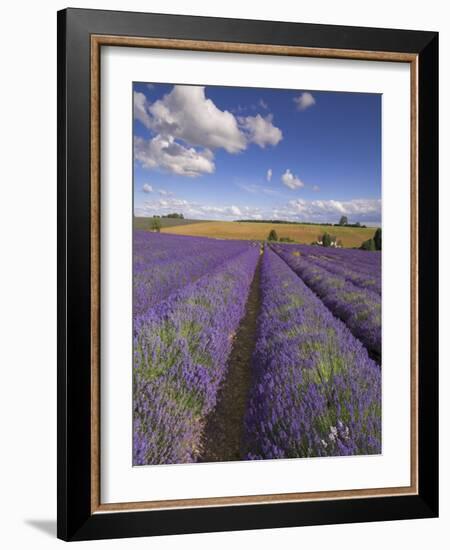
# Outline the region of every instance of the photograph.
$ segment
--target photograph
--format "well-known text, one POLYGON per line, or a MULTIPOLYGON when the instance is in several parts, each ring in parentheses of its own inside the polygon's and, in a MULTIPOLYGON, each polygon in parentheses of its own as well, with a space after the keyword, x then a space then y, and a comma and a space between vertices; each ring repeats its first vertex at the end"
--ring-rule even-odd
POLYGON ((132 83, 133 99, 133 259, 133 313, 132 320, 133 348, 130 356, 133 390, 133 466, 379 455, 383 452, 382 405, 382 94, 321 90, 220 86, 136 81, 132 83))
MULTIPOLYGON (((286 9, 282 21, 251 10, 213 15, 208 5, 192 14, 178 13, 71 8, 59 9, 57 19, 57 538, 70 541, 229 533, 303 527, 310 544, 317 544, 316 530, 324 525, 381 523, 439 517, 438 264, 438 144, 439 34, 428 17, 407 21, 398 9, 398 26, 392 18, 392 4, 376 22, 371 13, 358 22, 351 11, 331 3, 326 22, 319 12, 300 15, 286 9)), ((10 211, 15 215, 24 203, 12 201, 10 211)), ((40 267, 41 246, 33 247, 40 260, 26 264, 40 267)), ((29 67, 29 46, 21 66, 29 67)), ((28 193, 37 186, 20 186, 28 193)))

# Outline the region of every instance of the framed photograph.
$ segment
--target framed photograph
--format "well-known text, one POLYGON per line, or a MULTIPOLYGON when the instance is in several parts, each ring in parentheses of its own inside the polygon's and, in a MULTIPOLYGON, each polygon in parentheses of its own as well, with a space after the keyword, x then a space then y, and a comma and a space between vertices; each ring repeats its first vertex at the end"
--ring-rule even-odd
POLYGON ((434 517, 438 515, 438 207, 438 34, 431 32, 70 9, 58 12, 58 343, 58 537, 76 540, 434 517))

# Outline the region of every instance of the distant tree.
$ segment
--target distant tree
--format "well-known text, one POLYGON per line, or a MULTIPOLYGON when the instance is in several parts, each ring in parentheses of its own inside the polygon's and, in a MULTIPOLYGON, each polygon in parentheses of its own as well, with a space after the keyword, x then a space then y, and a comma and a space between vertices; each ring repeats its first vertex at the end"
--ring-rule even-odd
POLYGON ((154 216, 151 220, 150 226, 150 230, 156 232, 160 232, 161 228, 161 221, 159 217, 154 216))
POLYGON ((325 232, 322 237, 322 246, 326 247, 330 247, 332 242, 332 239, 330 235, 326 232, 325 232))
POLYGON ((341 216, 339 223, 339 225, 343 226, 348 225, 348 218, 345 216, 341 216))
POLYGON ((268 241, 278 241, 278 236, 275 230, 273 229, 272 228, 268 236, 268 241))
POLYGON ((381 250, 382 248, 382 235, 381 228, 377 228, 377 229, 374 235, 373 239, 375 243, 376 250, 381 250))
POLYGON ((184 219, 184 215, 181 213, 170 213, 163 217, 174 219, 184 219))
POLYGON ((361 225, 359 221, 358 220, 355 224, 356 227, 361 227, 361 225))
POLYGON ((376 249, 376 247, 374 239, 368 239, 362 243, 361 248, 362 250, 371 251, 375 251, 376 249))

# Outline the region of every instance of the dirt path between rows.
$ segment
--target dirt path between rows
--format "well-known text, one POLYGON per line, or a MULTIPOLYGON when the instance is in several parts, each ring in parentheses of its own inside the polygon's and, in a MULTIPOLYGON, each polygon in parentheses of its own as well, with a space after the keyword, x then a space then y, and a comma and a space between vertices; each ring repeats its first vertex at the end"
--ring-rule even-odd
POLYGON ((202 447, 203 451, 198 461, 203 462, 232 461, 241 459, 241 443, 243 432, 243 424, 251 378, 251 360, 256 339, 257 319, 260 306, 260 274, 261 256, 256 267, 254 277, 251 284, 244 317, 240 323, 229 359, 227 376, 219 392, 216 407, 209 416, 205 427, 202 447))

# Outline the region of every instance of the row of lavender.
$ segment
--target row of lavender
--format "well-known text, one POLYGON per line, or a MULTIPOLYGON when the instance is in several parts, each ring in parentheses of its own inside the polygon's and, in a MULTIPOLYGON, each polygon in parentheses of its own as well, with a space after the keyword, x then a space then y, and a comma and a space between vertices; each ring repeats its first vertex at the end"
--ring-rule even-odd
POLYGON ((240 241, 217 241, 210 239, 153 233, 145 231, 135 231, 133 251, 134 275, 133 295, 134 317, 144 315, 149 310, 177 290, 193 282, 205 273, 210 271, 222 263, 236 256, 248 248, 248 243, 240 241))
POLYGON ((299 252, 297 253, 311 263, 325 269, 332 274, 340 277, 360 288, 368 290, 374 291, 381 295, 381 252, 375 252, 368 254, 363 251, 355 249, 332 249, 314 246, 304 245, 294 245, 277 245, 282 249, 299 252))
MULTIPOLYGON (((311 252, 311 248, 304 245, 289 245, 273 244, 273 249, 304 282, 314 291, 333 314, 344 322, 356 338, 360 340, 375 357, 381 358, 381 297, 378 292, 363 287, 361 281, 357 287, 355 274, 361 265, 363 269, 372 270, 372 276, 381 282, 380 271, 375 261, 371 267, 370 259, 365 257, 374 255, 379 262, 377 254, 360 251, 345 251, 357 253, 351 263, 353 270, 340 266, 338 262, 334 262, 334 267, 330 266, 332 262, 324 263, 316 252, 317 257, 311 252)), ((361 280, 369 276, 361 274, 361 280)))
MULTIPOLYGON (((169 296, 134 317, 134 360, 133 383, 134 426, 133 461, 134 465, 194 462, 200 451, 201 437, 206 417, 214 408, 218 389, 225 375, 234 334, 244 313, 249 290, 259 255, 259 247, 247 242, 225 244, 217 241, 202 240, 197 250, 195 239, 189 252, 190 241, 181 239, 180 245, 185 248, 173 252, 178 261, 183 254, 183 271, 179 272, 169 257, 158 259, 157 245, 148 251, 149 256, 155 250, 153 270, 140 270, 139 276, 158 277, 163 273, 173 285, 167 284, 164 292, 169 296), (171 278, 173 272, 183 275, 182 279, 171 278)), ((137 284, 142 285, 142 279, 138 278, 137 284)))
POLYGON ((263 459, 368 454, 381 453, 381 373, 379 367, 369 358, 366 350, 341 321, 337 320, 317 297, 277 254, 266 248, 262 261, 261 283, 262 307, 258 323, 258 336, 253 361, 253 380, 245 422, 244 455, 247 459, 263 459))

